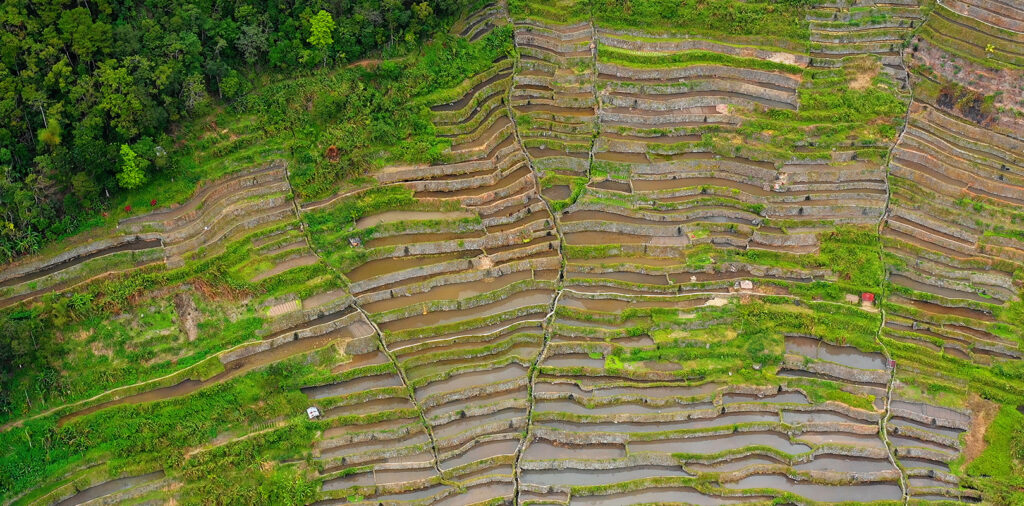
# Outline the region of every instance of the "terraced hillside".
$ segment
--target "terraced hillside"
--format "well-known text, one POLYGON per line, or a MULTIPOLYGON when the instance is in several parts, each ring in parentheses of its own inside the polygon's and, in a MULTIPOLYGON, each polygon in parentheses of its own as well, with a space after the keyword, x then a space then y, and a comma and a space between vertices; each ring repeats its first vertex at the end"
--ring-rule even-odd
MULTIPOLYGON (((1015 58, 1024 9, 1000 0, 785 2, 591 2, 518 0, 472 8, 439 42, 453 61, 465 50, 475 57, 456 84, 413 95, 407 105, 439 154, 401 157, 424 139, 410 134, 325 196, 305 197, 291 168, 311 161, 285 153, 200 184, 187 201, 72 238, 61 252, 26 257, 0 271, 0 306, 6 327, 57 340, 62 346, 48 369, 19 372, 0 412, 0 499, 15 504, 204 503, 429 504, 819 504, 1017 504, 1024 500, 1024 301, 1024 100, 1024 70, 1015 58)), ((383 61, 378 77, 402 67, 383 61)))

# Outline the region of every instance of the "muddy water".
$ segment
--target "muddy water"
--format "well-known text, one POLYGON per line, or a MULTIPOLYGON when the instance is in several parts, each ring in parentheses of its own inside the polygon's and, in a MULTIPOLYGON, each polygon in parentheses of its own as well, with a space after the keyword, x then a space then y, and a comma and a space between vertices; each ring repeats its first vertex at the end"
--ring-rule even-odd
POLYGON ((334 312, 322 315, 312 320, 306 321, 289 328, 272 333, 263 337, 264 340, 271 340, 282 336, 291 334, 296 337, 298 331, 310 328, 319 325, 334 321, 349 315, 356 310, 350 306, 334 312))
POLYGON ((608 397, 628 395, 637 395, 648 398, 685 397, 690 397, 707 394, 713 392, 723 385, 716 383, 708 383, 697 386, 626 387, 583 388, 571 383, 557 383, 539 382, 534 386, 535 392, 556 393, 568 393, 588 397, 608 397))
POLYGON ((406 374, 409 381, 417 382, 425 378, 435 377, 441 370, 452 369, 472 365, 489 360, 499 360, 512 357, 518 357, 524 361, 533 362, 540 352, 542 344, 542 336, 536 336, 533 342, 520 343, 503 350, 495 350, 490 353, 485 353, 470 359, 464 357, 460 358, 439 359, 425 365, 409 367, 406 374))
POLYGON ((337 406, 323 411, 323 417, 329 418, 346 415, 364 415, 414 407, 409 400, 403 397, 390 397, 351 405, 337 406))
POLYGON ((612 191, 623 193, 632 193, 632 189, 628 183, 611 180, 608 180, 590 184, 591 187, 597 189, 612 191))
MULTIPOLYGON (((444 191, 440 190, 436 191, 425 191, 416 193, 416 198, 453 198, 479 196, 505 188, 530 174, 528 167, 525 166, 510 173, 492 185, 467 188, 460 190, 444 191)), ((504 147, 504 142, 496 147, 495 151, 504 147)), ((506 139, 507 144, 511 144, 511 136, 506 139)))
POLYGON ((483 231, 471 231, 464 233, 433 233, 411 234, 401 234, 378 238, 367 241, 363 246, 367 249, 388 246, 416 244, 424 243, 454 241, 483 237, 483 231))
POLYGON ((773 432, 743 432, 730 434, 681 439, 674 439, 632 442, 627 445, 630 452, 690 453, 697 454, 710 454, 752 446, 767 446, 788 454, 793 455, 810 451, 810 447, 797 443, 791 443, 787 436, 773 432))
POLYGON ((370 472, 360 473, 332 479, 324 482, 322 490, 327 491, 339 490, 355 486, 374 486, 375 482, 372 471, 370 472))
POLYGON ((563 234, 566 243, 574 245, 595 245, 624 244, 645 244, 651 242, 651 237, 649 236, 626 234, 617 234, 605 232, 591 232, 575 232, 563 234))
POLYGON ((516 106, 516 111, 520 113, 530 113, 532 112, 547 113, 564 116, 587 117, 591 117, 595 115, 594 109, 590 108, 576 108, 562 107, 543 104, 534 105, 516 106))
POLYGON ((898 417, 894 417, 887 422, 888 427, 909 427, 946 436, 954 439, 958 438, 963 431, 959 429, 952 428, 936 425, 930 425, 924 424, 907 419, 898 417))
POLYGON ((324 431, 322 441, 327 441, 334 438, 348 434, 363 433, 371 432, 375 434, 391 431, 406 426, 414 424, 419 425, 419 419, 396 419, 362 425, 353 424, 330 428, 324 431))
POLYGON ((430 440, 428 436, 425 432, 419 432, 408 436, 396 439, 391 439, 385 438, 325 448, 321 452, 321 457, 326 458, 334 458, 376 451, 428 443, 430 440))
POLYGON ((884 356, 878 353, 864 353, 852 347, 835 345, 811 338, 795 336, 786 336, 785 341, 786 353, 793 353, 809 357, 832 362, 849 367, 861 369, 882 369, 887 365, 884 356))
POLYGON ((516 363, 512 363, 503 367, 463 373, 447 379, 430 383, 417 388, 415 392, 417 399, 421 400, 433 394, 457 391, 472 387, 479 386, 526 377, 528 369, 516 363))
POLYGON ((723 216, 708 216, 679 219, 683 217, 664 214, 647 217, 634 217, 612 212, 592 210, 570 212, 561 218, 562 222, 567 223, 584 221, 612 222, 638 225, 667 226, 695 223, 717 223, 747 225, 753 224, 750 219, 723 216))
POLYGON ((557 185, 543 190, 542 193, 543 197, 553 200, 567 200, 571 195, 572 189, 566 185, 557 185))
POLYGON ((599 265, 631 264, 660 267, 672 267, 679 266, 680 262, 679 258, 663 258, 655 257, 640 256, 636 257, 606 257, 590 259, 567 259, 568 264, 599 265))
MULTIPOLYGON (((942 330, 947 330, 964 334, 982 340, 1005 345, 1012 347, 1016 347, 1016 342, 1005 339, 985 331, 961 325, 951 323, 942 326, 942 330)), ((952 335, 943 335, 942 338, 956 340, 966 345, 969 341, 958 336, 952 335)))
POLYGON ((610 459, 626 457, 626 451, 624 446, 616 444, 588 444, 580 445, 564 443, 557 441, 551 441, 544 439, 536 439, 525 450, 523 459, 528 460, 574 459, 587 460, 610 459))
POLYGON ((510 76, 512 72, 506 72, 502 73, 498 73, 486 80, 477 84, 456 101, 446 104, 431 106, 431 111, 453 111, 461 109, 468 105, 470 101, 474 98, 479 91, 494 83, 510 76))
POLYGON ((898 285, 922 292, 940 296, 950 299, 965 299, 979 302, 988 303, 993 301, 975 293, 951 289, 920 282, 898 274, 890 274, 890 281, 898 285))
POLYGON ((760 397, 754 394, 727 393, 722 395, 722 400, 723 404, 744 402, 781 403, 787 403, 808 404, 809 402, 801 392, 793 391, 791 392, 786 392, 760 397))
POLYGON ((508 402, 517 399, 527 399, 528 396, 525 388, 519 388, 512 390, 507 390, 488 395, 471 397, 464 399, 460 399, 427 409, 424 413, 428 420, 432 419, 436 417, 471 407, 479 407, 508 402))
POLYGON ((518 447, 519 439, 509 439, 507 440, 498 440, 481 443, 477 443, 469 450, 459 455, 443 460, 440 464, 441 470, 447 470, 485 459, 501 455, 513 455, 518 447))
POLYGON ((454 153, 461 151, 479 150, 486 147, 500 131, 512 124, 510 119, 506 116, 503 116, 494 121, 492 125, 482 132, 476 133, 473 137, 465 139, 465 142, 453 145, 450 150, 454 153))
POLYGON ((834 471, 846 473, 861 473, 887 471, 894 469, 893 465, 886 459, 873 459, 867 458, 825 454, 827 455, 819 455, 809 462, 798 464, 793 468, 800 471, 809 471, 813 470, 824 471, 834 471))
POLYGON ((0 288, 11 286, 31 281, 99 257, 122 252, 135 251, 159 247, 162 245, 160 239, 145 240, 139 239, 116 246, 100 250, 90 253, 74 257, 19 276, 0 281, 0 288))
POLYGON ((879 397, 885 395, 885 383, 876 383, 860 382, 848 380, 823 374, 812 373, 808 371, 800 370, 782 369, 776 374, 780 377, 801 378, 808 378, 836 382, 845 385, 849 385, 865 387, 874 390, 870 393, 879 397))
POLYGON ((562 354, 547 357, 542 361, 541 365, 551 367, 566 367, 564 368, 579 367, 598 368, 603 369, 605 363, 604 359, 594 359, 586 354, 562 354))
POLYGON ((450 487, 439 484, 420 489, 410 491, 380 495, 372 498, 372 502, 379 502, 386 503, 391 502, 420 500, 436 496, 450 487))
POLYGON ((745 457, 737 458, 712 464, 708 464, 696 463, 686 464, 686 468, 699 472, 730 472, 754 465, 788 465, 768 456, 756 455, 751 455, 745 457))
POLYGON ((715 272, 711 273, 699 272, 688 272, 669 274, 670 280, 674 283, 708 282, 713 281, 727 281, 747 278, 752 279, 770 279, 804 283, 812 281, 812 277, 791 277, 764 275, 754 276, 749 271, 743 270, 733 272, 715 272), (697 278, 693 282, 691 278, 697 278))
POLYGON ((383 364, 389 362, 388 356, 383 353, 378 351, 358 355, 353 355, 350 361, 339 364, 332 368, 332 373, 336 374, 345 371, 366 366, 383 364))
MULTIPOLYGON (((457 341, 443 340, 435 342, 428 346, 423 346, 415 350, 407 350, 401 347, 395 347, 402 352, 398 353, 400 362, 405 362, 415 356, 420 356, 437 353, 453 353, 453 359, 444 359, 449 361, 456 360, 455 356, 461 354, 456 351, 464 351, 508 340, 514 336, 522 343, 534 342, 539 343, 544 340, 544 333, 540 328, 531 326, 522 328, 511 329, 491 335, 485 334, 476 339, 465 339, 457 341)), ((413 367, 430 367, 431 363, 413 367)), ((503 352, 496 349, 495 352, 503 352)))
POLYGON ((486 477, 492 477, 500 475, 510 480, 514 472, 514 467, 510 464, 500 464, 464 472, 453 473, 452 478, 463 483, 479 480, 486 477))
MULTIPOLYGON (((504 350, 494 349, 494 353, 520 353, 528 350, 530 356, 537 355, 537 350, 530 350, 524 349, 520 346, 530 346, 530 343, 539 345, 544 339, 543 331, 535 327, 529 327, 521 329, 513 329, 480 339, 467 339, 460 341, 439 341, 430 346, 424 346, 417 350, 400 353, 400 360, 403 362, 415 356, 420 356, 437 353, 452 353, 452 359, 438 359, 457 365, 459 352, 478 348, 485 345, 496 344, 514 337, 519 341, 518 348, 513 350, 504 350)), ((440 362, 433 362, 410 367, 429 372, 433 368, 433 372, 437 372, 440 362)))
POLYGON ((599 152, 594 154, 594 161, 606 161, 630 164, 648 164, 651 162, 644 153, 618 152, 606 151, 608 152, 599 152))
POLYGON ((123 404, 135 404, 158 401, 187 395, 203 387, 219 383, 288 357, 326 346, 339 336, 331 334, 310 338, 294 340, 278 347, 241 358, 224 364, 224 371, 204 381, 192 380, 185 380, 175 385, 148 391, 93 406, 64 416, 59 419, 58 426, 72 419, 82 416, 110 407, 123 404))
POLYGON ((923 249, 926 251, 941 254, 951 259, 966 260, 972 256, 962 252, 944 247, 934 243, 929 242, 912 235, 897 231, 891 228, 885 228, 882 232, 882 236, 898 239, 898 240, 923 249))
POLYGON ((791 425, 811 423, 848 423, 869 424, 874 425, 874 422, 867 421, 855 418, 838 413, 826 411, 783 411, 783 422, 791 425))
POLYGON ((949 307, 933 303, 903 298, 895 295, 892 300, 895 303, 912 307, 916 309, 930 313, 955 316, 987 322, 993 322, 996 320, 990 314, 980 311, 963 307, 949 307))
POLYGON ((402 386, 401 380, 396 374, 386 373, 385 374, 363 377, 337 383, 313 387, 309 387, 301 389, 310 399, 319 399, 329 397, 341 396, 378 388, 402 386))
POLYGON ((432 467, 426 468, 402 469, 378 469, 374 471, 374 476, 375 480, 378 485, 392 484, 419 480, 432 477, 436 475, 436 470, 432 467))
POLYGON ((921 468, 930 469, 947 472, 950 472, 950 467, 947 463, 924 459, 902 457, 898 459, 902 466, 909 469, 914 468, 921 468))
POLYGON ((455 211, 386 211, 381 213, 361 218, 356 223, 356 229, 362 229, 372 227, 384 223, 391 223, 407 221, 448 220, 456 220, 475 216, 471 213, 455 211))
POLYGON ((796 107, 790 103, 778 101, 754 95, 750 95, 738 92, 724 91, 712 91, 694 91, 682 93, 664 94, 652 94, 614 93, 614 95, 627 98, 644 98, 650 101, 667 102, 673 100, 682 100, 690 98, 705 97, 712 97, 722 99, 736 99, 745 100, 764 105, 771 108, 780 109, 796 109, 796 107))
POLYGON ((435 426, 433 431, 435 438, 439 440, 455 436, 463 432, 480 427, 485 425, 494 424, 501 422, 510 423, 514 418, 527 416, 527 412, 525 408, 507 408, 487 414, 467 417, 452 421, 442 425, 435 426))
POLYGON ((912 488, 943 488, 958 489, 957 484, 949 483, 933 478, 925 477, 910 477, 907 484, 912 488))
POLYGON ((547 493, 539 493, 522 490, 519 495, 520 500, 524 503, 530 501, 535 504, 553 504, 551 503, 566 504, 569 500, 569 493, 567 492, 552 491, 547 493))
POLYGON ((560 304, 568 306, 595 312, 610 313, 614 314, 619 313, 628 308, 669 308, 688 309, 702 305, 705 301, 697 299, 692 299, 673 301, 671 300, 633 301, 613 299, 592 299, 568 297, 564 295, 560 300, 560 304))
POLYGON ((555 294, 549 290, 528 290, 520 292, 498 301, 464 310, 442 311, 429 312, 426 314, 384 323, 379 325, 382 330, 393 332, 397 331, 441 325, 493 315, 527 306, 550 304, 555 294))
MULTIPOLYGON (((576 432, 606 432, 629 433, 646 433, 667 431, 701 429, 728 426, 740 423, 769 422, 778 422, 778 416, 772 413, 762 413, 731 413, 712 418, 706 418, 668 422, 624 422, 620 423, 608 422, 587 423, 583 422, 553 421, 540 422, 546 427, 561 430, 576 432)), ((756 443, 748 443, 740 446, 743 446, 756 443)))
POLYGON ((74 495, 57 503, 58 506, 71 506, 80 504, 105 496, 135 487, 142 484, 160 479, 164 476, 163 471, 156 471, 156 472, 135 476, 114 479, 81 491, 74 495))
POLYGON ((428 291, 410 295, 397 297, 363 305, 364 310, 372 314, 420 303, 443 300, 461 300, 484 293, 497 290, 516 282, 531 279, 533 275, 532 271, 527 270, 512 273, 495 278, 487 278, 477 281, 441 285, 428 291))
POLYGON ((354 282, 358 282, 378 276, 411 268, 438 264, 454 260, 472 258, 482 253, 478 250, 469 250, 452 253, 408 257, 386 258, 367 262, 349 271, 344 275, 354 282))
POLYGON ((933 494, 914 494, 912 499, 922 501, 941 501, 962 503, 971 504, 979 503, 980 501, 976 499, 968 497, 959 498, 933 494))
POLYGON ((711 408, 710 403, 700 403, 685 405, 654 406, 638 403, 626 403, 597 406, 590 408, 569 400, 538 400, 535 404, 534 409, 537 413, 545 411, 586 415, 607 415, 633 413, 640 414, 655 414, 711 408))
POLYGON ((454 493, 450 495, 433 502, 433 506, 450 506, 486 503, 496 498, 511 498, 515 492, 513 483, 507 482, 490 482, 469 487, 462 493, 454 493))
POLYGON ((947 346, 943 350, 945 354, 954 357, 964 360, 970 360, 970 355, 963 351, 954 347, 947 346))
POLYGON ((687 488, 653 488, 647 487, 640 490, 606 495, 574 496, 570 502, 570 506, 625 506, 635 504, 670 504, 680 503, 700 505, 715 505, 762 501, 766 498, 753 496, 747 497, 739 497, 721 498, 702 494, 695 489, 687 488))
POLYGON ((898 447, 912 447, 925 448, 947 453, 956 452, 956 449, 941 444, 903 436, 890 434, 888 438, 890 442, 898 447))
POLYGON ((698 177, 688 177, 684 178, 655 180, 653 179, 633 179, 632 184, 635 191, 658 191, 673 190, 706 186, 713 186, 736 189, 748 194, 758 196, 771 196, 773 192, 765 190, 761 187, 750 184, 738 182, 728 179, 720 178, 698 177))
POLYGON ((647 361, 641 362, 644 368, 648 370, 655 371, 666 372, 681 371, 683 367, 678 363, 663 361, 651 360, 653 361, 647 361))
POLYGON ((525 484, 530 484, 567 487, 572 486, 591 486, 622 482, 640 479, 660 477, 686 477, 691 476, 680 467, 664 466, 636 466, 624 468, 593 470, 567 468, 567 469, 525 470, 521 472, 521 481, 525 484))
POLYGON ((587 273, 570 272, 565 276, 569 279, 609 279, 632 283, 654 285, 668 285, 668 279, 663 275, 649 275, 640 273, 628 272, 587 273))
POLYGON ((863 485, 835 486, 814 484, 807 482, 799 482, 782 475, 754 475, 742 479, 736 482, 722 484, 728 488, 740 489, 755 488, 766 488, 792 492, 813 501, 830 502, 847 501, 854 497, 859 501, 881 501, 885 500, 894 501, 902 498, 902 491, 899 486, 893 483, 875 483, 863 485))
POLYGON ((885 449, 885 445, 877 434, 856 434, 836 432, 806 432, 798 436, 799 440, 818 445, 827 444, 834 444, 855 446, 867 448, 872 448, 885 449))
POLYGON ((701 136, 697 135, 674 135, 651 136, 652 137, 620 134, 609 132, 602 132, 600 137, 616 140, 621 140, 657 144, 674 144, 684 142, 697 142, 701 140, 701 136))
MULTIPOLYGON (((480 327, 468 329, 437 335, 429 335, 407 340, 397 341, 391 344, 391 349, 397 351, 408 347, 420 345, 424 343, 431 343, 440 347, 446 342, 450 344, 453 339, 470 336, 487 336, 494 333, 519 332, 542 332, 540 326, 547 313, 545 312, 531 313, 515 318, 480 327), (512 325, 518 325, 514 329, 508 330, 512 325)), ((497 335, 487 340, 498 339, 497 335)))

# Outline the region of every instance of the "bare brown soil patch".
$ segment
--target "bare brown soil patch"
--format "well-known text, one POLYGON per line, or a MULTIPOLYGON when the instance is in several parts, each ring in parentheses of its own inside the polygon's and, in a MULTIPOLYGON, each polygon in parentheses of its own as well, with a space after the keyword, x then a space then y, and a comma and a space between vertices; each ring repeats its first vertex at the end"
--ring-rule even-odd
POLYGON ((346 67, 349 68, 359 66, 368 69, 373 68, 377 66, 381 63, 381 59, 372 58, 368 59, 359 60, 351 63, 346 67))
POLYGON ((108 357, 108 358, 113 356, 112 351, 104 346, 102 342, 98 341, 91 342, 90 348, 94 355, 98 356, 102 355, 108 357))
POLYGON ((864 90, 872 86, 873 79, 878 75, 881 70, 881 63, 875 58, 871 56, 866 56, 855 59, 846 66, 847 74, 851 78, 850 87, 855 90, 864 90))
POLYGON ((174 304, 178 317, 178 324, 180 329, 187 337, 190 342, 195 340, 198 335, 198 330, 197 325, 200 315, 195 303, 190 293, 186 292, 182 292, 175 295, 174 300, 174 304))
POLYGON ((937 47, 920 37, 915 37, 911 46, 906 52, 908 68, 921 67, 926 68, 943 80, 952 82, 968 88, 983 96, 994 96, 994 124, 989 127, 998 127, 996 131, 1013 132, 1020 132, 1024 125, 1024 115, 1019 115, 1024 108, 1024 88, 1019 85, 1024 79, 1024 71, 1017 69, 993 69, 948 53, 937 47))
POLYGON ((965 465, 968 464, 980 455, 986 449, 986 444, 984 440, 984 436, 989 426, 992 422, 999 410, 999 405, 994 402, 983 399, 975 393, 971 393, 967 402, 967 406, 971 412, 972 417, 969 430, 965 434, 966 443, 964 451, 965 459, 965 465))

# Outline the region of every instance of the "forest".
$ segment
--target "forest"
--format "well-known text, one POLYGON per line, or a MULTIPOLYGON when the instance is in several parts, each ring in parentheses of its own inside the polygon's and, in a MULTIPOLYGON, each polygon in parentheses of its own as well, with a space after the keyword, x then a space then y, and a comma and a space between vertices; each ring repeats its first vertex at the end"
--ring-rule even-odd
POLYGON ((298 76, 321 72, 374 54, 389 57, 410 51, 465 8, 466 0, 370 0, 258 2, 253 0, 164 2, 159 0, 86 2, 5 0, 0 18, 0 116, 0 262, 5 262, 86 228, 108 206, 112 195, 141 186, 154 172, 176 170, 174 151, 182 147, 175 135, 183 124, 221 108, 279 75, 298 76))

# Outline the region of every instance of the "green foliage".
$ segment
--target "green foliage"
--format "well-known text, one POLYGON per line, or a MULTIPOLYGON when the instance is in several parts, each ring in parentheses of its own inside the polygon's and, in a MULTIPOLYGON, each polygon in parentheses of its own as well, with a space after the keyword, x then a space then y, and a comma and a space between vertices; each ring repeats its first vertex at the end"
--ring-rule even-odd
POLYGON ((310 19, 311 26, 310 31, 310 35, 307 41, 315 47, 322 50, 333 43, 332 33, 336 25, 331 14, 321 9, 317 14, 310 19))
POLYGON ((966 471, 968 475, 975 477, 985 477, 986 487, 992 494, 991 499, 995 502, 1007 504, 1016 503, 1024 498, 1024 434, 1024 415, 1012 406, 1005 405, 1000 408, 998 413, 985 433, 984 440, 986 444, 985 450, 967 466, 966 471))
POLYGON ((220 504, 304 505, 315 501, 320 483, 296 466, 280 466, 267 470, 261 469, 260 463, 272 456, 288 455, 311 444, 317 427, 313 424, 300 422, 244 440, 203 452, 186 462, 183 475, 189 480, 182 491, 181 496, 184 504, 209 504, 213 497, 220 504))
POLYGON ((800 74, 803 70, 798 66, 763 59, 738 57, 716 52, 695 50, 667 53, 657 53, 634 51, 608 46, 600 46, 598 57, 603 62, 615 63, 650 68, 664 68, 683 67, 704 64, 714 64, 726 66, 800 74))
POLYGON ((726 36, 757 36, 788 39, 803 42, 809 38, 809 31, 802 7, 816 4, 815 0, 750 1, 740 2, 729 0, 639 0, 626 3, 614 0, 592 0, 593 16, 598 23, 613 27, 658 29, 697 34, 722 34, 726 36))
POLYGON ((880 292, 881 281, 884 277, 884 268, 879 257, 880 244, 877 233, 870 229, 849 227, 838 227, 832 231, 822 234, 820 254, 822 266, 831 269, 844 284, 852 285, 857 290, 875 293, 880 292))
MULTIPOLYGON (((120 207, 117 202, 131 187, 141 191, 138 177, 119 178, 120 145, 127 144, 157 169, 149 177, 173 187, 185 183, 186 192, 193 190, 197 175, 190 161, 179 159, 178 151, 190 152, 194 147, 168 135, 214 107, 244 95, 253 84, 301 78, 319 65, 352 62, 378 51, 383 56, 403 55, 417 48, 419 42, 446 28, 466 7, 464 0, 429 0, 410 2, 360 0, 328 4, 306 0, 286 3, 263 3, 244 0, 225 6, 188 0, 179 2, 131 2, 8 4, 0 12, 0 22, 5 28, 0 39, 0 216, 14 228, 0 235, 0 263, 97 223, 100 211, 120 207)), ((148 202, 157 195, 137 195, 137 201, 148 202)), ((224 128, 212 122, 213 132, 224 128)), ((154 186, 151 193, 164 193, 154 186)))
POLYGON ((118 184, 125 189, 134 189, 140 187, 146 180, 145 168, 149 162, 143 159, 139 159, 136 153, 126 144, 122 144, 120 149, 121 163, 121 170, 117 175, 118 184))
POLYGON ((360 175, 376 165, 388 163, 434 163, 443 161, 443 152, 452 144, 449 139, 437 136, 430 120, 430 97, 461 84, 467 78, 491 68, 494 60, 508 55, 512 48, 512 27, 497 27, 486 36, 473 43, 461 38, 442 37, 425 45, 420 54, 401 60, 388 60, 373 68, 354 67, 302 80, 281 82, 239 102, 238 106, 242 111, 261 117, 267 128, 288 133, 298 155, 291 179, 299 197, 313 199, 335 192, 338 179, 360 175), (321 156, 332 145, 340 152, 338 162, 321 156), (316 97, 311 106, 306 101, 307 97, 316 97))
MULTIPOLYGON (((888 151, 888 142, 894 142, 908 105, 889 88, 876 86, 860 89, 850 88, 846 71, 841 68, 825 70, 805 70, 802 86, 797 90, 800 104, 798 110, 774 109, 751 113, 752 117, 736 130, 743 138, 762 143, 778 157, 787 158, 801 155, 796 148, 810 143, 823 154, 830 149, 851 144, 867 148, 858 152, 858 158, 882 160, 888 151)), ((822 155, 812 152, 811 156, 819 159, 822 155)), ((722 135, 713 135, 715 139, 726 137, 722 135)))
MULTIPOLYGON (((308 362, 304 357, 297 357, 235 379, 205 388, 185 397, 137 405, 122 405, 76 419, 59 427, 54 416, 28 421, 23 426, 0 433, 0 446, 8 450, 0 455, 0 498, 7 499, 46 477, 61 476, 69 467, 88 459, 104 457, 112 473, 127 467, 155 464, 178 468, 190 464, 182 458, 185 450, 206 443, 212 436, 232 428, 244 427, 283 415, 303 414, 307 399, 297 388, 303 385, 326 381, 329 376, 328 369, 308 362)), ((306 487, 298 484, 294 488, 273 486, 267 494, 303 495, 306 487)), ((309 432, 301 431, 289 436, 285 431, 286 441, 308 441, 309 432)), ((281 451, 294 454, 307 448, 301 444, 287 444, 281 451)), ((250 446, 231 446, 227 451, 239 450, 250 446)), ((249 466, 257 461, 243 459, 249 466)))

